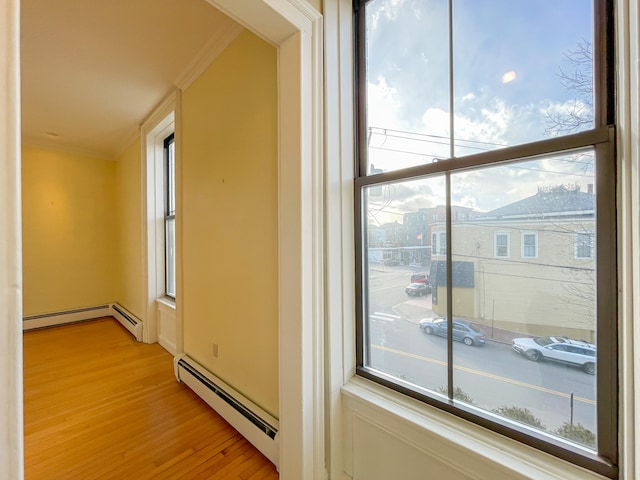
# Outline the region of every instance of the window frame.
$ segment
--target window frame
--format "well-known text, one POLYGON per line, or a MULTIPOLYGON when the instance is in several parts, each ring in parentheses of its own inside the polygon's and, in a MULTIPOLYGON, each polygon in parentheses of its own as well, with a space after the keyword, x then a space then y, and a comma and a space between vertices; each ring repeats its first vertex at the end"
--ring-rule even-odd
MULTIPOLYGON (((364 295, 368 290, 366 248, 366 203, 362 195, 366 188, 404 180, 411 180, 441 174, 445 176, 449 193, 451 174, 458 171, 520 159, 531 159, 589 147, 593 148, 599 188, 596 194, 597 211, 615 211, 616 200, 615 59, 615 29, 614 0, 594 0, 594 43, 599 46, 594 51, 594 87, 596 98, 594 105, 594 128, 585 131, 422 165, 371 175, 367 174, 366 76, 365 5, 374 0, 353 0, 354 24, 355 126, 354 225, 356 276, 356 374, 413 398, 582 467, 611 478, 618 478, 618 402, 617 379, 618 375, 617 342, 617 220, 615 215, 598 215, 596 219, 596 249, 598 302, 597 307, 598 350, 606 352, 597 358, 597 455, 503 420, 478 411, 453 399, 452 371, 452 331, 447 338, 449 371, 448 400, 443 401, 441 397, 420 392, 396 378, 367 367, 365 343, 368 339, 366 321, 367 307, 364 295)), ((445 213, 447 231, 451 232, 452 215, 451 200, 448 192, 445 213)), ((447 235, 446 262, 451 265, 451 235, 447 235)), ((446 311, 452 312, 452 297, 448 294, 446 311)), ((452 281, 449 275, 447 289, 452 292, 452 281)), ((536 256, 540 246, 536 236, 536 256)))
POLYGON ((175 260, 176 250, 175 246, 176 218, 175 213, 176 209, 175 174, 175 132, 173 132, 163 140, 164 164, 164 223, 164 291, 164 295, 169 298, 175 301, 176 296, 175 291, 171 294, 169 286, 170 282, 169 262, 170 254, 169 250, 170 246, 168 240, 168 224, 173 221, 174 229, 174 234, 173 257, 174 261, 173 270, 173 285, 175 290, 176 284, 176 275, 175 260), (170 146, 173 145, 174 150, 173 155, 170 155, 170 146))
POLYGON ((539 237, 538 232, 534 231, 523 231, 521 234, 521 257, 524 259, 537 259, 539 256, 539 237), (527 245, 525 240, 529 237, 534 237, 534 245, 527 245), (530 248, 533 247, 534 253, 533 255, 526 254, 527 248, 530 248))
POLYGON ((510 258, 510 234, 507 232, 494 232, 494 258, 510 258), (498 245, 498 237, 506 237, 506 245, 498 245), (506 255, 499 255, 498 250, 499 247, 506 247, 506 255))
POLYGON ((574 258, 578 260, 592 260, 594 257, 594 246, 595 232, 590 231, 588 232, 576 232, 575 237, 574 258), (589 255, 587 256, 580 255, 581 248, 587 248, 588 247, 589 251, 589 255), (582 238, 589 238, 588 244, 582 243, 582 238))

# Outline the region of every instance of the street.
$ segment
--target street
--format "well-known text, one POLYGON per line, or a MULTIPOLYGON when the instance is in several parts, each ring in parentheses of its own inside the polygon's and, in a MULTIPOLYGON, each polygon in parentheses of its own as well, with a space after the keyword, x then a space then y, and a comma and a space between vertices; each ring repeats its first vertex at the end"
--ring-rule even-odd
MULTIPOLYGON (((587 374, 578 368, 544 361, 534 363, 513 351, 510 345, 488 340, 485 346, 468 346, 457 342, 453 342, 454 386, 462 389, 476 406, 490 411, 504 406, 528 408, 550 431, 571 420, 572 412, 571 398, 573 393, 573 424, 579 424, 596 433, 595 408, 595 376, 587 374)), ((411 272, 405 267, 387 267, 372 272, 369 284, 370 349, 369 366, 417 386, 437 391, 447 391, 447 339, 425 334, 418 326, 419 319, 436 317, 431 308, 431 295, 412 298, 404 294, 411 272)))

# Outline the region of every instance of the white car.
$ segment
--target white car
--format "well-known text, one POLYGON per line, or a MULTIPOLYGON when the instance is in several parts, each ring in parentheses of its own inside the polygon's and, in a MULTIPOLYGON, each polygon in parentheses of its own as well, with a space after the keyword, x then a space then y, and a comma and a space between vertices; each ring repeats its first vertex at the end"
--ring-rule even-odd
POLYGON ((546 336, 548 337, 526 338, 515 338, 512 342, 512 349, 521 354, 532 361, 548 360, 581 367, 588 374, 594 375, 596 371, 596 346, 585 341, 579 340, 573 340, 566 337, 562 337, 546 336))

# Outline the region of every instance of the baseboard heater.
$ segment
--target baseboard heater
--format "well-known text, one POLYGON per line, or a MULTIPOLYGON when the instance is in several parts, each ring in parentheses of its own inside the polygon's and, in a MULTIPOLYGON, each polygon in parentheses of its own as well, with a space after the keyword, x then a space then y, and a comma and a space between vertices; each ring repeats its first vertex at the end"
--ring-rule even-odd
POLYGON ((142 329, 143 325, 142 322, 120 305, 116 303, 111 305, 111 315, 121 324, 135 337, 137 341, 142 342, 142 329))
POLYGON ((250 442, 278 468, 279 452, 278 421, 266 412, 186 355, 178 355, 174 360, 176 379, 188 386, 250 442))
POLYGON ((43 314, 27 316, 23 318, 23 331, 38 329, 95 319, 112 315, 110 305, 102 305, 43 314))

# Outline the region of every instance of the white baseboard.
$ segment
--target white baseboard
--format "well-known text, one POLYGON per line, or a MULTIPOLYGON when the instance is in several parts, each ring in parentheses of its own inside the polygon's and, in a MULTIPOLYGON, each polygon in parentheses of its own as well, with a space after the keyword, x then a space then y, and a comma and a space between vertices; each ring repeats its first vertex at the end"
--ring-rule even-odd
POLYGON ((110 314, 134 336, 138 342, 142 342, 143 328, 143 322, 119 304, 115 303, 110 306, 110 314))
POLYGON ((23 317, 23 331, 56 326, 83 321, 104 317, 112 315, 110 304, 96 306, 76 309, 29 316, 23 317))
POLYGON ((279 438, 278 433, 279 425, 278 420, 273 417, 186 355, 181 355, 174 358, 175 373, 178 380, 188 386, 264 455, 278 468, 279 464, 279 438))

